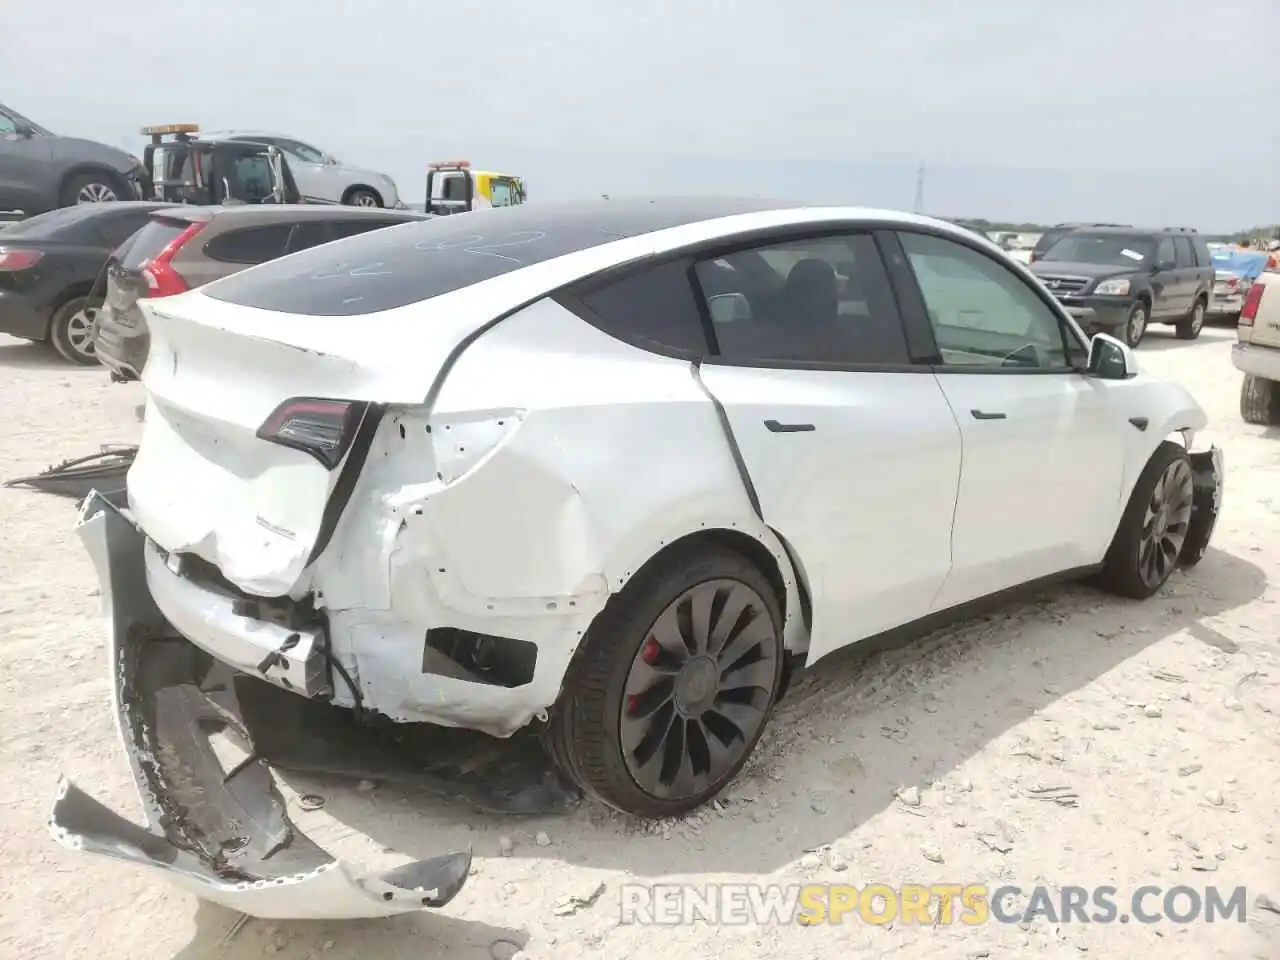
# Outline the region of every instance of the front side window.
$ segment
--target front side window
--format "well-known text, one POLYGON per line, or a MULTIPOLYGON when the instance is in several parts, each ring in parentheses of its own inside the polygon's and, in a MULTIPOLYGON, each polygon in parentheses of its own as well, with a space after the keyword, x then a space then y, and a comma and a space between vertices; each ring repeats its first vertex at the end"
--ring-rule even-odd
POLYGON ((801 362, 846 365, 904 365, 910 363, 905 335, 890 283, 876 243, 869 234, 850 234, 772 244, 705 260, 696 265, 696 276, 711 320, 720 356, 727 360, 761 363, 801 362))
POLYGON ((944 366, 961 368, 1064 369, 1083 362, 1084 348, 1028 283, 991 257, 953 241, 923 234, 902 232, 900 240, 917 281, 944 366), (1064 354, 1064 335, 1071 360, 1064 354))
POLYGON ((1156 259, 1157 266, 1165 267, 1176 262, 1176 254, 1172 238, 1166 237, 1160 240, 1157 248, 1156 259))

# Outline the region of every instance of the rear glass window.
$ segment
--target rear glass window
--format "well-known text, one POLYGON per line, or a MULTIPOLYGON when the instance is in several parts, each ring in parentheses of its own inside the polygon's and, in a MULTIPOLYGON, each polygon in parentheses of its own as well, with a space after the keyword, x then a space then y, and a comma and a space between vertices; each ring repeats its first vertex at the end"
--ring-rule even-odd
POLYGON ((153 217, 134 237, 121 257, 121 265, 127 269, 136 269, 157 255, 190 225, 186 222, 153 217))
POLYGON ((778 206, 764 201, 676 200, 614 201, 558 204, 549 210, 530 205, 480 210, 374 231, 310 249, 296 255, 221 279, 204 288, 206 295, 230 303, 286 313, 326 316, 354 316, 397 308, 455 291, 526 267, 630 236, 707 219, 778 206))

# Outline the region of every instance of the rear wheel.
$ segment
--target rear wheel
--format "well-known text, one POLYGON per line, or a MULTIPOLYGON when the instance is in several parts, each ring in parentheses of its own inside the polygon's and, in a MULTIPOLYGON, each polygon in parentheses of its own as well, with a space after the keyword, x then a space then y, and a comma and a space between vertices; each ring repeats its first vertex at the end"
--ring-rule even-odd
POLYGON ((1130 348, 1136 348, 1144 337, 1149 324, 1150 312, 1146 304, 1141 300, 1133 304, 1126 322, 1124 330, 1124 340, 1130 348))
POLYGON ((366 207, 383 207, 382 198, 374 191, 368 188, 354 188, 344 196, 343 203, 347 205, 366 207))
POLYGON ((1144 599, 1158 592, 1177 565, 1187 536, 1193 508, 1193 475, 1189 455, 1180 444, 1166 440, 1157 448, 1137 481, 1106 558, 1099 580, 1104 588, 1119 595, 1136 599, 1144 599))
POLYGON ((101 304, 101 300, 77 297, 61 305, 54 313, 50 321, 49 339, 54 348, 62 358, 76 365, 91 366, 98 364, 93 338, 93 321, 97 310, 101 304))
POLYGON ((579 785, 621 812, 643 817, 677 816, 706 802, 733 779, 759 740, 781 685, 783 660, 781 608, 769 580, 751 561, 729 547, 701 544, 675 554, 656 568, 639 572, 592 625, 561 702, 555 708, 548 732, 551 752, 579 785))
POLYGON ((1262 425, 1275 425, 1280 422, 1280 384, 1257 376, 1246 374, 1241 387, 1240 410, 1242 418, 1245 422, 1262 425))
POLYGON ((1206 313, 1206 304, 1204 300, 1197 299, 1190 313, 1176 324, 1176 334, 1179 339, 1188 340, 1193 340, 1198 338, 1204 326, 1206 313))
POLYGON ((72 177, 65 183, 60 193, 61 206, 72 206, 87 203, 110 202, 126 199, 126 194, 121 184, 114 178, 106 174, 98 173, 88 173, 72 177))

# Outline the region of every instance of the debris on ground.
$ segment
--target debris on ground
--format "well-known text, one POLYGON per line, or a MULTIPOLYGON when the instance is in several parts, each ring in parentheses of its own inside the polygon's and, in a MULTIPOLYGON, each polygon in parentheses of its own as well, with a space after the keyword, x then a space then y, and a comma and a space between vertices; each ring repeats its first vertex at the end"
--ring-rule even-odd
POLYGON ((559 917, 569 916, 594 905, 605 891, 606 885, 602 880, 586 895, 569 895, 558 900, 552 912, 559 917))

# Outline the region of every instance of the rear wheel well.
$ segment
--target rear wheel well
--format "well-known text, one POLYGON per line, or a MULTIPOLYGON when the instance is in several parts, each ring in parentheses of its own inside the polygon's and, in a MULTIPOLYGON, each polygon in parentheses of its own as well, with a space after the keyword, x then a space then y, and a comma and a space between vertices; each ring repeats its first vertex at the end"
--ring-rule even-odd
POLYGON ((634 572, 626 577, 624 585, 645 570, 663 564, 674 554, 686 553, 696 549, 700 543, 720 545, 733 550, 752 562, 765 576, 773 589, 784 618, 787 614, 786 603, 786 585, 776 559, 767 547, 758 540, 743 532, 724 528, 714 528, 692 532, 665 544, 634 572))

